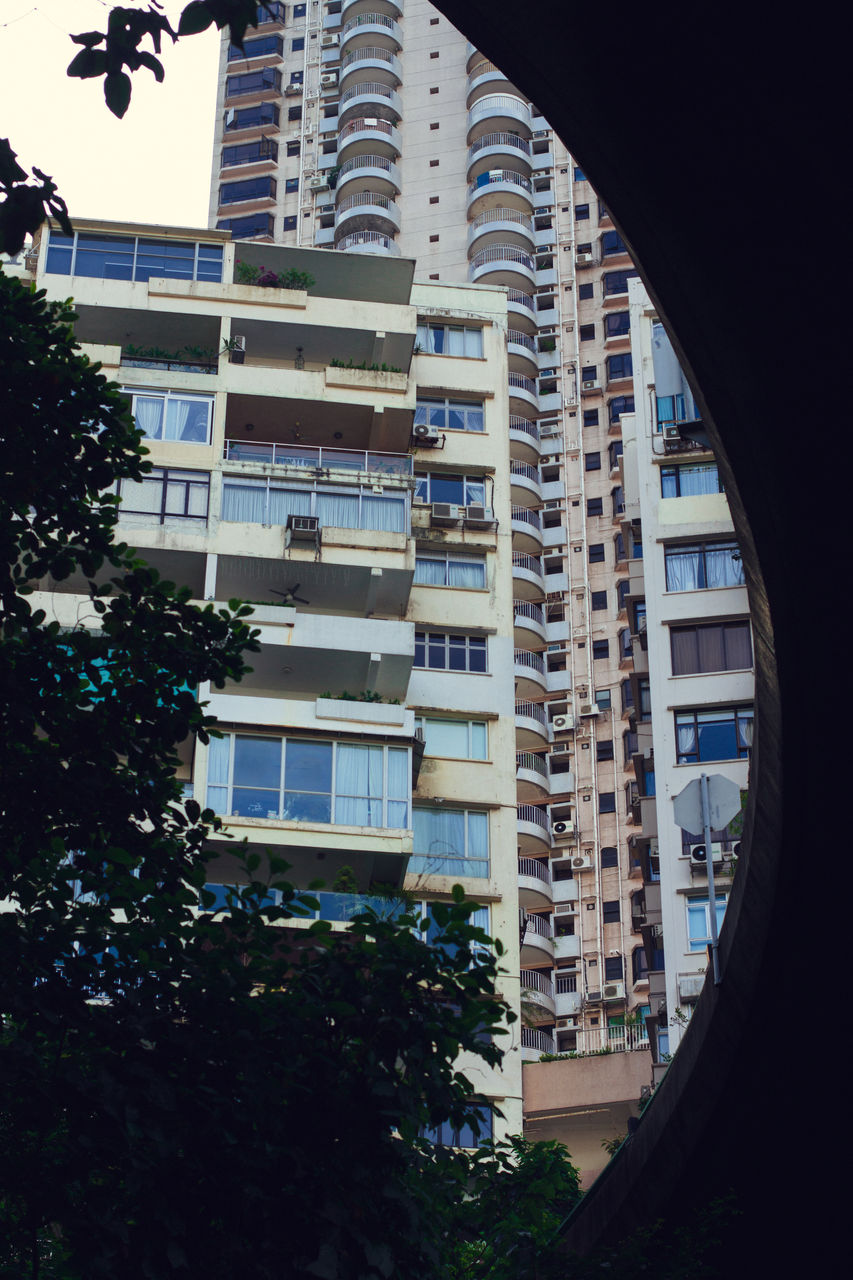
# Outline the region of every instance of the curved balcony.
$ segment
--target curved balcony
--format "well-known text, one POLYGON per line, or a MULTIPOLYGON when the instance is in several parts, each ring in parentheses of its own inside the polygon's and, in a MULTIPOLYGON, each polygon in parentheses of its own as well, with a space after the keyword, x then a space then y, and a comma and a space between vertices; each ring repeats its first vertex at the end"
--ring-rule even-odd
POLYGON ((469 109, 482 97, 497 90, 509 88, 511 84, 504 72, 488 59, 480 59, 471 69, 468 75, 466 86, 467 98, 466 104, 469 109))
POLYGON ((529 375, 538 372, 538 355, 535 341, 531 336, 519 330, 509 329, 507 333, 507 349, 511 371, 529 375))
POLYGON ((402 149, 401 136, 397 128, 388 121, 377 117, 356 116, 340 129, 338 135, 338 160, 341 164, 347 159, 357 155, 373 153, 379 155, 386 155, 390 159, 396 159, 400 154, 402 149))
MULTIPOLYGON (((531 646, 546 640, 546 627, 544 611, 539 605, 523 599, 517 599, 513 601, 514 622, 514 647, 531 651, 531 646)), ((547 729, 547 717, 544 723, 547 729)))
POLYGON ((389 197, 376 192, 367 191, 348 196, 337 204, 335 212, 335 234, 349 234, 359 231, 376 231, 392 236, 399 232, 401 224, 399 208, 389 197))
POLYGON ((512 132, 519 128, 526 130, 528 137, 532 131, 532 113, 527 103, 514 94, 486 94, 475 101, 468 111, 468 141, 471 142, 478 125, 487 120, 495 132, 512 132))
POLYGON ((536 330, 536 315, 535 300, 532 295, 518 289, 509 289, 507 295, 508 315, 512 321, 526 332, 533 334, 536 330))
POLYGON ((553 950, 556 958, 565 959, 578 959, 580 956, 580 937, 576 934, 563 934, 554 938, 553 943, 553 950))
POLYGON ((582 993, 576 989, 578 978, 574 975, 558 975, 556 980, 555 1003, 557 1017, 573 1016, 581 1012, 582 1005, 582 993))
POLYGON ((539 704, 524 701, 520 701, 515 703, 516 745, 520 750, 541 749, 549 740, 549 729, 547 717, 543 707, 539 704))
POLYGON ((509 434, 511 457, 522 461, 537 462, 540 454, 539 428, 536 422, 515 414, 511 414, 509 420, 509 434))
POLYGON ((387 43, 396 53, 402 46, 402 31, 395 19, 381 12, 365 12, 355 15, 343 24, 340 34, 340 50, 349 52, 356 48, 373 44, 383 45, 387 43))
POLYGON ((538 411, 537 385, 534 380, 511 370, 508 376, 508 382, 511 413, 521 408, 528 407, 538 411))
MULTIPOLYGON (((520 803, 517 807, 517 835, 519 852, 523 854, 532 854, 549 852, 551 843, 548 813, 545 807, 520 803)), ((550 872, 545 864, 544 869, 547 873, 547 883, 550 890, 550 872)), ((538 867, 544 864, 534 863, 538 867)), ((550 904, 550 893, 547 900, 550 904)))
POLYGON ((399 195, 401 191, 401 180, 398 167, 386 157, 371 154, 353 156, 341 165, 337 180, 337 197, 336 204, 342 204, 342 194, 345 189, 347 196, 368 192, 390 196, 399 195))
POLYGON ((375 81, 365 81, 350 86, 340 96, 338 121, 341 128, 352 119, 365 115, 382 119, 395 123, 400 121, 402 114, 402 102, 395 89, 389 85, 375 81))
POLYGON ((381 82, 397 87, 402 81, 402 67, 396 55, 389 49, 374 45, 368 45, 354 50, 342 58, 340 76, 341 86, 354 74, 371 75, 381 82))
POLYGON ((473 283, 480 282, 517 288, 523 288, 525 284, 534 284, 536 276, 535 262, 531 254, 515 245, 499 243, 481 250, 472 257, 469 264, 469 278, 473 283))
POLYGON ((481 174, 469 184, 467 196, 467 210, 470 218, 486 210, 500 206, 517 208, 523 211, 533 211, 535 199, 531 180, 525 173, 516 169, 496 168, 481 174))
POLYGON ((536 1062, 544 1054, 553 1054, 557 1051, 553 1035, 535 1028, 521 1027, 521 1036, 522 1061, 536 1062))
POLYGON ((529 167, 531 163, 531 146, 528 140, 513 132, 495 131, 481 135, 469 146, 467 160, 468 178, 471 182, 480 174, 505 163, 513 165, 519 162, 529 167))
POLYGON ((514 649, 514 663, 515 685, 517 694, 522 697, 535 697, 545 692, 547 684, 544 660, 541 654, 523 649, 514 649))
POLYGON ((544 757, 529 751, 518 751, 516 755, 516 771, 517 797, 520 802, 531 803, 550 799, 550 787, 548 766, 544 757))
POLYGON ((520 973, 521 994, 529 1020, 546 1022, 553 1019, 556 1009, 554 985, 549 972, 542 970, 522 969, 520 973))
POLYGON ((535 233, 532 217, 528 211, 502 207, 487 210, 475 217, 468 227, 468 247, 479 249, 490 247, 497 242, 515 244, 522 249, 534 247, 535 233))
POLYGON ((403 5, 395 0, 342 0, 341 11, 341 17, 348 20, 347 15, 351 18, 357 15, 372 13, 381 13, 399 19, 403 13, 403 5))
POLYGON ((527 501, 541 502, 541 479, 538 467, 530 464, 512 460, 510 466, 511 502, 523 507, 527 501))
POLYGON ((512 505, 511 510, 512 546, 514 550, 531 554, 539 554, 543 546, 541 519, 538 511, 528 507, 512 505))
POLYGON ((520 600, 537 600, 543 598, 546 593, 546 584, 543 564, 540 557, 518 552, 512 552, 513 593, 520 600))
POLYGON ((533 967, 553 959, 554 953, 554 942, 552 934, 550 917, 545 915, 528 914, 526 918, 526 925, 521 948, 521 963, 523 967, 533 967))
POLYGON ((373 231, 360 231, 347 236, 335 244, 335 249, 341 251, 367 253, 385 257, 393 257, 400 256, 400 248, 390 237, 379 232, 373 231))

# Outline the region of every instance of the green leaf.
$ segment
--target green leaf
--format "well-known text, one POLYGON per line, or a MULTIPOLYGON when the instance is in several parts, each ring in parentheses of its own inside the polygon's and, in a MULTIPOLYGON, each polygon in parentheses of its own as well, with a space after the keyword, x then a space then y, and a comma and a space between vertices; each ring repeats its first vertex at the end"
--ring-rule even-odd
POLYGON ((198 34, 206 30, 213 23, 213 18, 206 5, 199 0, 193 0, 183 11, 180 18, 178 29, 178 35, 183 36, 198 34))
POLYGON ((112 72, 106 76, 104 84, 104 93, 106 102, 109 108, 118 118, 122 118, 126 112, 130 101, 132 88, 130 77, 121 72, 112 72))

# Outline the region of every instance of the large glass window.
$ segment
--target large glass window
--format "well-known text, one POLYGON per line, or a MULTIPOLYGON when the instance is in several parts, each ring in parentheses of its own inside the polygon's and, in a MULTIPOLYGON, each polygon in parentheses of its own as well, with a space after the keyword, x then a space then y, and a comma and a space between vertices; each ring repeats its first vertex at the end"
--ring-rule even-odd
POLYGON ((683 591, 744 585, 745 580, 741 555, 737 543, 731 540, 704 543, 671 545, 664 548, 667 591, 683 591))
POLYGON ((132 397, 132 411, 137 428, 149 439, 206 444, 209 439, 213 402, 213 398, 169 392, 159 393, 127 391, 132 397))
POLYGON ((606 358, 607 376, 610 381, 631 377, 633 373, 632 357, 630 352, 610 356, 606 358))
MULTIPOLYGON (((688 897, 686 903, 689 951, 705 951, 711 940, 710 915, 710 896, 688 897)), ((717 933, 721 929, 726 909, 727 895, 715 895, 717 933)))
POLYGON ((456 325, 428 324, 424 323, 417 326, 417 335, 416 340, 422 353, 474 358, 483 356, 483 329, 456 325))
POLYGON ((602 285, 604 296, 610 296, 628 293, 628 280, 638 275, 637 269, 628 269, 620 271, 605 272, 602 277, 602 285))
POLYGON ((607 314, 604 319, 606 337, 616 337, 627 336, 630 331, 630 313, 626 311, 607 314))
POLYGON ((454 720, 430 717, 416 717, 416 727, 423 732, 425 743, 425 755, 459 759, 487 760, 488 756, 487 725, 485 721, 473 720, 454 720))
POLYGON ((449 551, 418 551, 416 558, 414 584, 462 588, 486 588, 486 564, 484 556, 465 555, 449 551))
POLYGON ((266 198, 274 199, 276 194, 276 180, 269 175, 247 179, 243 181, 226 183, 221 185, 219 191, 219 204, 237 203, 250 200, 266 198))
POLYGON ((749 623, 745 621, 714 624, 706 624, 670 628, 670 634, 673 675, 679 675, 750 669, 752 665, 752 655, 749 623))
POLYGON ((279 108, 272 103, 265 103, 232 111, 227 113, 225 126, 226 132, 268 125, 278 126, 279 120, 279 108))
POLYGON ((463 401, 446 398, 430 398, 418 397, 414 420, 415 426, 422 424, 434 426, 441 431, 451 430, 484 432, 484 406, 482 401, 463 401))
POLYGON ((289 515, 317 515, 321 527, 356 528, 388 532, 406 532, 409 526, 407 495, 401 492, 376 494, 372 487, 350 486, 284 486, 266 479, 225 476, 223 484, 222 520, 270 525, 285 525, 289 515))
POLYGON ((233 44, 228 46, 228 62, 263 56, 275 55, 282 56, 283 52, 283 39, 277 35, 269 35, 252 39, 246 39, 242 48, 233 44))
POLYGON ((259 236, 272 236, 274 228, 274 220, 273 215, 265 212, 258 212, 243 217, 218 220, 216 225, 218 230, 230 230, 233 239, 244 239, 259 236))
POLYGON ((731 760, 748 757, 752 742, 753 720, 753 707, 747 706, 734 708, 680 711, 675 713, 675 720, 677 744, 677 760, 679 764, 731 760))
POLYGON ((467 1123, 456 1127, 449 1121, 424 1130, 423 1135, 427 1140, 438 1146, 469 1149, 478 1147, 491 1140, 493 1135, 493 1114, 489 1107, 483 1106, 477 1109, 479 1113, 479 1124, 475 1132, 475 1127, 467 1123))
MULTIPOLYGON (((633 395, 613 397, 608 403, 608 415, 610 424, 614 424, 620 421, 622 413, 633 413, 635 409, 635 403, 633 395)), ((628 375, 609 373, 610 378, 628 375)), ((610 366, 610 361, 608 361, 608 370, 610 366)), ((630 354, 628 358, 630 362, 630 354)))
POLYGON ((117 490, 121 500, 121 511, 126 514, 139 514, 156 516, 162 524, 168 518, 178 517, 207 520, 208 511, 210 478, 208 473, 167 468, 153 468, 141 481, 123 479, 119 481, 117 490))
POLYGON ((415 668, 483 673, 487 672, 487 643, 485 637, 422 631, 415 631, 415 668))
POLYGON ((602 256, 608 256, 623 253, 627 253, 627 247, 624 241, 617 231, 613 230, 604 232, 601 237, 602 256))
POLYGON ((231 734, 210 741, 207 803, 215 812, 228 815, 357 826, 407 828, 411 775, 408 749, 381 745, 231 734))
POLYGON ((434 473, 415 473, 415 501, 427 503, 446 503, 463 506, 474 505, 484 506, 486 490, 485 475, 467 475, 456 473, 432 472, 434 473))
POLYGON ((681 464, 661 467, 661 487, 662 497, 695 496, 723 492, 723 486, 718 471, 717 464, 713 462, 681 464))
POLYGON ((408 867, 409 872, 485 878, 489 876, 489 845, 488 814, 480 811, 450 809, 443 807, 418 807, 413 810, 413 854, 408 867))
POLYGON ((51 230, 49 240, 46 270, 51 273, 76 275, 102 279, 147 281, 151 276, 158 277, 222 282, 223 245, 177 240, 159 240, 141 237, 108 235, 80 232, 70 236, 51 230))
POLYGON ((281 81, 281 73, 273 67, 267 67, 258 71, 237 75, 228 76, 226 82, 226 98, 271 91, 280 91, 281 81))
POLYGON ((222 168, 264 161, 276 161, 278 156, 278 145, 268 139, 264 138, 250 142, 223 148, 221 163, 222 168))

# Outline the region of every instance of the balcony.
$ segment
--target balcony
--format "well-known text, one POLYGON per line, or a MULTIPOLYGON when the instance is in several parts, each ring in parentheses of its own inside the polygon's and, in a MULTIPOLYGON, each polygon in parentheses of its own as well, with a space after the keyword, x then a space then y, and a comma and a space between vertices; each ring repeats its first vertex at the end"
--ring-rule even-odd
POLYGON ((538 371, 538 356, 535 341, 532 337, 520 330, 510 329, 507 332, 507 348, 510 370, 528 377, 538 371))
POLYGON ((512 460, 510 466, 511 500, 514 504, 521 504, 526 501, 540 503, 542 499, 541 479, 538 467, 522 462, 512 460))
POLYGON ((403 10, 402 4, 392 0, 342 0, 340 18, 345 21, 350 14, 350 19, 357 14, 377 12, 386 13, 395 18, 401 18, 403 10))
POLYGON ((577 903, 579 899, 579 881, 573 876, 569 878, 562 878, 554 881, 553 890, 553 900, 555 904, 567 905, 577 903))
POLYGON ((511 510, 511 525, 513 537, 512 544, 514 550, 534 555, 541 553, 543 546, 541 519, 538 511, 525 507, 512 505, 511 510))
POLYGON ((542 1054, 553 1054, 557 1051, 553 1035, 538 1029, 522 1027, 521 1032, 522 1060, 528 1062, 537 1062, 542 1054))
POLYGON ((532 379, 516 372, 510 371, 508 378, 508 384, 511 410, 513 408, 512 401, 514 400, 522 406, 529 407, 538 410, 539 405, 536 382, 532 379))
POLYGON ((481 174, 468 186, 467 205, 469 217, 473 217, 489 209, 500 207, 514 207, 524 211, 533 209, 534 205, 533 189, 531 179, 525 173, 518 170, 497 168, 481 174))
POLYGON ((516 740, 517 746, 522 749, 539 749, 548 744, 550 737, 550 732, 546 713, 541 705, 527 701, 516 701, 515 706, 516 740))
MULTIPOLYGON (((530 855, 550 852, 551 840, 548 813, 546 809, 540 806, 520 803, 517 807, 517 832, 518 848, 521 853, 530 855)), ((547 873, 547 884, 550 888, 550 872, 547 873)), ((546 873, 547 866, 542 864, 546 873)), ((530 858, 523 861, 535 861, 530 858)), ((550 893, 547 898, 550 904, 550 893)))
POLYGON ((513 551, 512 556, 513 588, 514 594, 519 600, 540 600, 546 593, 544 567, 540 557, 513 551))
POLYGON ((582 1004, 582 994, 577 989, 577 977, 573 975, 561 975, 556 975, 555 992, 555 1012, 558 1017, 572 1017, 581 1012, 582 1004))
POLYGON ((469 142, 473 141, 473 135, 478 125, 487 120, 491 122, 495 130, 508 133, 517 130, 519 126, 530 135, 532 116, 529 106, 521 99, 511 94, 490 94, 477 99, 468 111, 468 134, 469 142))
POLYGON ((482 134, 469 146, 467 159, 469 179, 473 180, 478 174, 486 171, 503 160, 508 160, 512 163, 520 159, 530 165, 531 147, 529 141, 516 133, 499 131, 482 134))
POLYGON ((529 324, 531 333, 535 331, 537 320, 535 300, 532 295, 518 289, 510 289, 507 294, 508 312, 510 316, 515 318, 516 322, 521 322, 529 324))
POLYGON ((554 955, 554 942, 552 934, 550 917, 546 915, 527 914, 521 948, 521 962, 524 967, 535 967, 553 959, 554 955))
MULTIPOLYGON (((511 243, 516 243, 517 247, 532 249, 534 242, 534 232, 532 216, 526 211, 507 207, 498 207, 484 211, 476 216, 468 226, 468 244, 469 248, 475 245, 479 248, 490 247, 495 240, 511 243)), ((533 311, 533 298, 517 290, 516 292, 529 299, 531 314, 533 311)))
POLYGON ((372 46, 368 45, 354 50, 343 56, 341 63, 341 86, 350 75, 366 71, 372 71, 380 81, 394 88, 402 82, 402 69, 399 60, 391 50, 380 46, 372 46))
POLYGON ((524 600, 513 600, 514 622, 514 639, 516 648, 527 648, 540 642, 544 644, 547 636, 544 612, 540 605, 524 600))
POLYGON ((355 48, 357 44, 369 44, 375 39, 390 42, 398 51, 402 46, 402 30, 393 18, 378 12, 359 14, 343 24, 340 35, 340 48, 348 52, 355 48))
POLYGON ((541 654, 521 649, 514 649, 514 664, 515 686, 517 694, 523 698, 538 697, 546 691, 547 683, 544 660, 541 654))
POLYGON ((526 285, 532 285, 535 280, 535 263, 531 254, 513 244, 493 244, 477 252, 471 259, 469 265, 469 279, 474 283, 478 282, 521 289, 526 285))
POLYGON ((401 178, 397 166, 385 156, 365 154, 352 157, 341 165, 337 180, 337 189, 339 201, 343 188, 347 187, 347 195, 368 191, 390 196, 399 195, 401 190, 401 178))
POLYGON ((335 249, 347 252, 356 252, 374 254, 387 257, 395 257, 400 255, 400 248, 390 236, 374 231, 360 231, 347 236, 335 244, 335 249))
POLYGON ((340 94, 338 121, 340 127, 357 117, 364 114, 387 120, 396 124, 400 121, 402 114, 402 103, 399 96, 391 86, 377 81, 370 81, 353 84, 340 94))
POLYGON ((509 88, 510 84, 504 72, 489 60, 484 59, 477 62, 470 72, 467 79, 467 105, 470 109, 479 98, 499 88, 509 88))
POLYGON ((518 864, 518 881, 519 901, 522 907, 534 910, 542 910, 551 906, 551 877, 549 868, 547 863, 531 857, 520 857, 518 864))
POLYGON ((516 752, 516 769, 517 797, 521 802, 530 803, 548 799, 550 795, 550 783, 548 767, 543 756, 527 751, 516 752))
POLYGON ((349 120, 347 124, 340 128, 337 136, 338 148, 338 160, 342 162, 356 154, 371 150, 375 154, 388 154, 388 158, 395 158, 401 153, 402 147, 401 135, 396 127, 388 121, 377 117, 367 117, 359 116, 349 120))
POLYGON ((224 457, 226 461, 249 464, 244 470, 257 471, 269 465, 310 470, 313 476, 319 471, 358 473, 368 478, 371 474, 384 478, 391 476, 404 478, 413 475, 413 459, 411 455, 320 447, 308 447, 230 439, 225 441, 224 457))
POLYGON ((386 195, 377 192, 365 191, 345 197, 337 203, 335 214, 335 230, 336 234, 340 231, 342 235, 365 231, 376 231, 392 237, 399 232, 401 224, 399 207, 386 195))
POLYGON ((599 1053, 605 1050, 615 1053, 645 1051, 649 1050, 649 1039, 647 1030, 642 1023, 625 1025, 611 1024, 604 1026, 587 1028, 578 1032, 577 1047, 579 1051, 587 1053, 599 1053))
POLYGON ((513 414, 509 417, 509 438, 512 457, 519 460, 531 462, 537 462, 540 455, 539 427, 535 421, 513 414))
POLYGON ((580 957, 580 939, 578 935, 566 933, 556 937, 553 943, 553 953, 556 959, 576 959, 580 957))
POLYGON ((544 971, 533 969, 522 969, 520 973, 520 984, 522 996, 526 1006, 526 1011, 536 1021, 552 1021, 555 1013, 554 987, 550 975, 544 971))

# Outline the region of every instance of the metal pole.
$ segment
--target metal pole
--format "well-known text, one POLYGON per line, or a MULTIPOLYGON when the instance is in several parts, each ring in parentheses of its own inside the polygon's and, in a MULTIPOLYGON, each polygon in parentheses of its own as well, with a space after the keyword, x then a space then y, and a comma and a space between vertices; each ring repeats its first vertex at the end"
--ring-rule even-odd
POLYGON ((702 773, 700 780, 700 787, 704 842, 707 866, 709 898, 710 944, 714 985, 719 985, 721 981, 719 962, 715 887, 711 838, 709 791, 708 774, 702 773))

